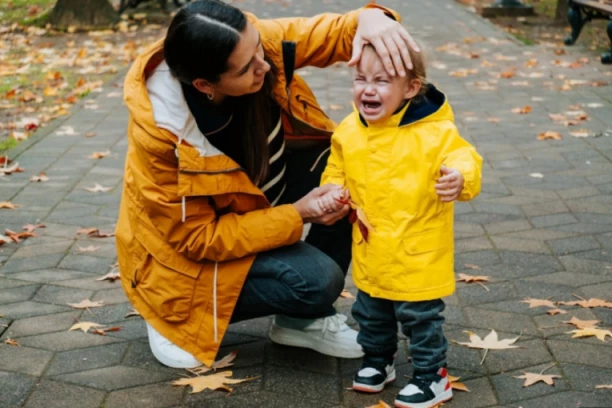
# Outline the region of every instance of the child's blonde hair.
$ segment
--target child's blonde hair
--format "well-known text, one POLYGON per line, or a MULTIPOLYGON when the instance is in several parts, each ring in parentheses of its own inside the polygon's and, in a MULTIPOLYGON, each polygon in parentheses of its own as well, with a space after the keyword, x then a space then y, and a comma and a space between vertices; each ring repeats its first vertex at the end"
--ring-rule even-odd
MULTIPOLYGON (((404 68, 408 74, 411 79, 417 79, 421 82, 421 86, 417 96, 423 96, 427 91, 428 85, 429 83, 427 79, 426 70, 426 63, 423 48, 419 42, 418 45, 422 52, 415 52, 412 48, 408 46, 408 50, 411 62, 412 62, 413 67, 410 71, 404 64, 404 68)), ((373 51, 378 58, 380 58, 374 47, 370 44, 366 44, 363 51, 369 50, 373 51)))

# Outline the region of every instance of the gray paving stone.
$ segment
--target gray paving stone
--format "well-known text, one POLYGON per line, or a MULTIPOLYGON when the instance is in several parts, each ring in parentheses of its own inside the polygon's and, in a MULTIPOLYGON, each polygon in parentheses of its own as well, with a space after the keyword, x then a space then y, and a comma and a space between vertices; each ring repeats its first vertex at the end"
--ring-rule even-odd
POLYGON ((65 408, 83 406, 95 407, 100 405, 104 398, 104 392, 54 381, 43 379, 38 385, 26 403, 25 408, 65 408))
POLYGON ((525 230, 529 230, 533 228, 531 224, 526 220, 514 220, 512 221, 502 221, 504 222, 486 224, 484 227, 487 232, 492 235, 502 234, 504 233, 521 231, 525 230))
POLYGON ((22 345, 53 351, 63 351, 75 349, 84 348, 112 343, 120 341, 119 339, 108 336, 104 336, 74 331, 66 331, 64 332, 50 333, 21 338, 19 340, 22 345))
POLYGON ((501 404, 519 403, 523 400, 527 400, 535 397, 539 397, 567 390, 570 388, 563 377, 560 369, 554 366, 550 368, 550 364, 544 364, 520 370, 514 371, 493 376, 491 379, 501 404), (513 378, 524 375, 524 373, 534 373, 538 374, 548 367, 544 374, 550 375, 558 375, 563 378, 554 378, 554 386, 540 382, 528 387, 523 387, 524 379, 513 378))
POLYGON ((78 303, 84 299, 88 299, 92 296, 93 292, 84 290, 76 290, 72 288, 68 288, 52 285, 46 285, 41 288, 33 299, 35 302, 47 303, 65 306, 69 303, 78 303))
POLYGON ((144 339, 148 338, 147 332, 144 320, 139 318, 130 318, 129 320, 125 320, 111 326, 121 329, 115 332, 110 332, 105 335, 108 336, 126 340, 131 340, 144 339))
POLYGON ((579 391, 589 392, 593 392, 598 384, 599 385, 607 384, 606 379, 612 378, 612 369, 606 369, 575 364, 569 364, 561 363, 560 366, 572 389, 579 391))
POLYGON ((306 398, 320 400, 330 403, 340 403, 341 399, 337 382, 338 380, 333 376, 322 375, 304 371, 279 367, 269 367, 266 373, 265 389, 269 391, 293 396, 295 398, 306 398))
POLYGON ((317 373, 332 375, 336 374, 338 370, 338 363, 336 358, 323 355, 319 353, 310 350, 293 347, 287 347, 268 342, 266 346, 266 355, 271 363, 290 369, 310 371, 317 373))
POLYGON ((447 364, 450 371, 463 370, 474 373, 483 374, 487 373, 484 365, 480 364, 483 355, 481 351, 456 344, 456 342, 462 342, 469 341, 469 338, 466 332, 466 329, 456 330, 451 330, 445 329, 445 335, 449 343, 449 348, 447 352, 447 364))
MULTIPOLYGON (((206 401, 206 407, 215 408, 234 408, 255 407, 278 408, 284 408, 288 407, 297 408, 304 408, 321 407, 325 408, 335 406, 335 404, 327 403, 306 398, 296 399, 295 397, 281 394, 263 391, 239 395, 232 395, 231 398, 219 398, 206 401)), ((195 403, 184 405, 189 408, 197 408, 202 407, 201 401, 195 401, 195 403)))
POLYGON ((531 267, 537 265, 546 268, 551 268, 557 270, 562 270, 561 266, 555 257, 549 255, 531 254, 522 252, 500 251, 499 254, 505 264, 516 265, 531 267))
POLYGON ((475 237, 477 238, 457 239, 455 241, 455 253, 463 253, 477 251, 492 249, 493 246, 487 237, 475 237))
POLYGON ((520 406, 524 408, 538 408, 583 407, 606 408, 610 406, 610 397, 603 394, 598 394, 570 391, 563 392, 520 402, 520 406))
POLYGON ((96 291, 101 290, 112 288, 117 285, 120 285, 119 281, 112 282, 108 281, 97 281, 96 279, 106 274, 105 273, 98 275, 82 272, 82 278, 65 280, 54 282, 54 285, 80 289, 96 291))
POLYGON ((69 350, 56 353, 55 357, 45 373, 46 376, 51 376, 83 371, 87 371, 93 369, 119 365, 128 348, 129 343, 116 343, 102 346, 73 350, 69 350))
POLYGON ((75 270, 93 274, 98 274, 102 275, 106 273, 110 270, 110 265, 114 263, 114 258, 103 258, 84 255, 67 255, 58 266, 59 268, 75 270))
POLYGON ((540 204, 533 204, 521 206, 524 212, 528 217, 534 217, 547 215, 567 213, 569 210, 562 202, 558 201, 549 202, 540 204))
POLYGON ((53 314, 69 310, 69 307, 60 306, 34 302, 30 301, 22 302, 4 305, 2 307, 2 313, 6 318, 17 319, 53 314))
POLYGON ((531 218, 531 222, 535 227, 540 228, 544 228, 554 226, 574 223, 579 221, 570 213, 563 213, 561 214, 557 214, 540 216, 531 218))
POLYGON ((3 290, 27 285, 31 285, 31 282, 14 279, 11 279, 3 277, 3 275, 0 275, 0 290, 3 290))
POLYGON ((562 340, 548 340, 547 343, 556 360, 560 362, 580 364, 603 368, 608 368, 612 366, 612 350, 604 344, 600 345, 593 345, 582 342, 577 342, 562 340))
POLYGON ((502 236, 506 237, 518 239, 523 239, 544 241, 556 239, 577 236, 581 234, 573 232, 556 231, 548 229, 534 229, 512 233, 505 234, 502 236))
POLYGON ((115 281, 113 286, 120 286, 111 289, 101 290, 96 293, 91 300, 98 301, 103 301, 105 305, 124 303, 128 302, 127 296, 121 287, 119 281, 115 281))
POLYGON ((466 264, 474 264, 479 266, 494 265, 501 263, 500 258, 496 251, 492 250, 484 250, 486 251, 469 252, 471 253, 461 254, 459 253, 455 255, 455 264, 459 268, 466 264))
POLYGON ((0 290, 0 304, 3 304, 19 302, 30 300, 39 289, 41 285, 29 285, 27 286, 14 287, 9 289, 4 290, 0 290))
POLYGON ((51 269, 56 267, 60 262, 64 256, 64 254, 50 254, 52 255, 34 256, 25 258, 9 259, 0 269, 3 274, 9 274, 19 272, 43 269, 51 269))
POLYGON ((11 274, 11 278, 32 282, 47 283, 78 278, 88 276, 90 275, 82 272, 59 269, 43 269, 41 270, 36 270, 11 274))
MULTIPOLYGON (((535 365, 542 364, 546 364, 554 361, 552 356, 543 340, 538 339, 528 340, 520 340, 515 344, 524 348, 519 348, 504 350, 490 350, 484 362, 490 374, 505 372, 517 369, 521 369, 535 365)), ((518 337, 514 334, 497 332, 500 339, 511 338, 518 337)), ((477 330, 480 335, 487 334, 481 330, 477 330)))
POLYGON ((170 373, 178 378, 180 375, 185 374, 183 370, 169 368, 158 362, 152 353, 147 340, 129 341, 130 347, 123 360, 121 365, 143 369, 149 371, 160 371, 170 373))
POLYGON ((539 333, 531 317, 512 313, 507 313, 477 308, 469 307, 465 309, 468 323, 465 326, 486 329, 494 329, 497 331, 504 331, 519 334, 526 334, 532 336, 539 336, 539 333))
POLYGON ((560 262, 562 263, 567 270, 571 270, 572 272, 589 274, 604 275, 609 275, 611 270, 607 268, 612 266, 612 262, 608 262, 604 260, 598 260, 586 259, 581 256, 585 255, 580 253, 581 257, 571 255, 559 257, 560 262))
POLYGON ((497 249, 501 250, 512 251, 516 251, 536 253, 549 254, 550 252, 549 248, 547 247, 545 243, 533 240, 514 238, 503 236, 492 236, 491 239, 497 249))
POLYGON ((0 408, 12 408, 21 406, 35 386, 37 381, 36 377, 16 373, 0 371, 0 408))
POLYGON ((21 337, 60 331, 69 329, 74 324, 76 319, 80 316, 82 312, 78 310, 73 311, 34 317, 17 320, 12 323, 8 331, 8 335, 14 337, 21 337))
POLYGON ((457 289, 458 296, 463 305, 473 305, 490 303, 515 298, 517 294, 516 290, 512 284, 508 282, 502 282, 498 283, 491 283, 486 285, 489 291, 485 290, 481 285, 473 285, 457 289))
POLYGON ((606 283, 602 283, 581 288, 582 293, 588 298, 593 297, 612 301, 612 282, 608 282, 606 283))
POLYGON ((147 371, 135 368, 117 365, 115 366, 90 370, 76 373, 54 376, 52 380, 65 382, 80 385, 87 387, 109 391, 131 388, 141 385, 152 384, 159 382, 165 382, 176 378, 166 373, 147 371))
POLYGON ((612 276, 603 276, 580 273, 562 272, 555 273, 527 278, 524 280, 553 284, 577 287, 609 281, 612 281, 612 276))
POLYGON ((173 407, 176 403, 181 401, 184 390, 178 387, 173 386, 169 384, 162 383, 160 384, 148 385, 119 391, 111 392, 106 400, 104 408, 139 408, 143 407, 154 408, 162 408, 173 407))
POLYGON ((520 300, 528 297, 540 299, 546 299, 552 296, 557 300, 567 300, 573 298, 575 294, 580 296, 583 294, 580 289, 562 285, 521 280, 515 280, 514 283, 520 300))
POLYGON ((65 254, 72 245, 74 241, 60 241, 56 240, 56 242, 44 244, 36 245, 23 246, 16 251, 11 257, 11 259, 28 258, 36 256, 59 254, 65 254))
POLYGON ((16 346, 8 345, 3 342, 0 345, 0 360, 2 363, 2 369, 23 374, 38 376, 41 374, 53 356, 51 352, 27 347, 19 340, 20 346, 16 346))

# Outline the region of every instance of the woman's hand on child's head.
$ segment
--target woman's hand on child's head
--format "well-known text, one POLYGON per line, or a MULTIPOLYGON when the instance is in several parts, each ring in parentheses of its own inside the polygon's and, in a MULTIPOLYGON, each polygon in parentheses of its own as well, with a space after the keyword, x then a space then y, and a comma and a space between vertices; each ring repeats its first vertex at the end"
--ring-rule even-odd
POLYGON ((461 193, 464 187, 464 180, 463 176, 459 170, 447 167, 443 165, 440 171, 442 175, 438 180, 438 182, 435 186, 437 194, 441 197, 441 201, 446 202, 451 202, 457 199, 461 193))

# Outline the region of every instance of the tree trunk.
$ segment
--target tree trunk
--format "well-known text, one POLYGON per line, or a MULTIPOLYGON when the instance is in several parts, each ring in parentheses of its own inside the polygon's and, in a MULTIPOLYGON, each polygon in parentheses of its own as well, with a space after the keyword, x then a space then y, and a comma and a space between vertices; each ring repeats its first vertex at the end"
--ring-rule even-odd
POLYGON ((49 21, 53 27, 66 28, 71 26, 77 29, 87 29, 109 27, 117 21, 118 17, 118 13, 107 0, 58 0, 51 13, 49 21))
POLYGON ((568 19, 568 0, 557 0, 557 3, 555 15, 555 22, 558 23, 567 23, 568 19))

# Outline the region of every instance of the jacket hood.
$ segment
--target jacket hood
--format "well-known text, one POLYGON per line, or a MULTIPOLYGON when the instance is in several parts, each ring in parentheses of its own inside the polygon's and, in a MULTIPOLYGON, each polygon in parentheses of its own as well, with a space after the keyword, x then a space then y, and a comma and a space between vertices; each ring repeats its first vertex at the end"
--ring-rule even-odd
MULTIPOLYGON (((382 123, 375 127, 404 127, 419 122, 431 122, 447 120, 454 121, 454 116, 453 112, 448 102, 445 94, 436 88, 433 84, 428 84, 425 95, 413 99, 405 107, 382 123)), ((361 124, 367 127, 371 127, 358 112, 355 107, 355 111, 359 114, 361 124)))

